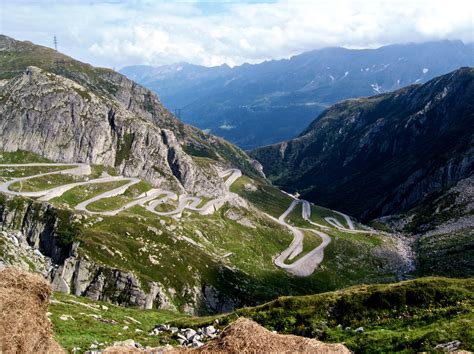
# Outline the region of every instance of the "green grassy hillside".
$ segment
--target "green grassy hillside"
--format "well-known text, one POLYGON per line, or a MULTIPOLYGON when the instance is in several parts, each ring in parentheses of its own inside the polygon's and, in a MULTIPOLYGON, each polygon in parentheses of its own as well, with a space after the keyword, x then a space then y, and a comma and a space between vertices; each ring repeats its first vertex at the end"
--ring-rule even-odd
MULTIPOLYGON (((162 345, 163 340, 162 336, 148 336, 149 331, 157 324, 184 316, 170 311, 156 310, 150 311, 118 306, 107 303, 55 292, 48 310, 51 314, 49 317, 53 325, 55 338, 65 350, 70 351, 74 348, 81 348, 77 351, 81 353, 89 349, 92 343, 97 343, 98 347, 103 348, 110 345, 115 341, 121 341, 131 338, 143 345, 156 347, 162 345)), ((165 340, 175 343, 171 338, 165 340)))
POLYGON ((190 327, 195 329, 218 320, 221 329, 242 315, 251 318, 271 330, 316 338, 326 342, 342 342, 350 349, 358 353, 402 352, 411 353, 434 350, 437 345, 453 341, 461 341, 460 349, 474 350, 474 279, 423 278, 415 280, 385 285, 358 286, 339 291, 299 297, 282 297, 260 306, 242 309, 229 314, 206 317, 190 317, 167 311, 145 310, 126 308, 82 298, 56 293, 49 308, 56 338, 63 347, 69 350, 76 346, 84 350, 90 347, 91 343, 102 343, 101 348, 117 340, 133 339, 143 345, 158 346, 166 343, 177 344, 175 339, 167 334, 156 336, 146 335, 157 324, 165 322, 180 328, 190 327), (73 318, 60 319, 65 314, 73 318))
MULTIPOLYGON (((251 308, 244 308, 231 314, 218 317, 222 326, 241 316, 249 317, 271 330, 316 338, 328 342, 344 342, 349 349, 359 353, 378 352, 408 352, 433 351, 436 345, 457 340, 461 342, 461 349, 474 350, 474 279, 420 278, 420 279, 385 285, 358 286, 339 291, 299 297, 282 297, 263 305, 251 308)), ((184 318, 170 322, 180 327, 196 327, 211 323, 215 317, 206 318, 184 318)))
MULTIPOLYGON (((396 281, 399 262, 394 240, 383 234, 353 234, 331 228, 327 232, 332 241, 326 248, 323 262, 313 274, 307 277, 295 277, 272 264, 274 257, 286 249, 293 239, 292 232, 265 214, 276 218, 286 210, 292 201, 291 197, 261 179, 242 176, 230 188, 248 202, 248 207, 228 203, 212 215, 203 215, 186 209, 180 218, 154 215, 142 206, 135 206, 114 216, 92 215, 74 210, 77 204, 121 185, 123 181, 78 186, 51 200, 53 207, 48 213, 61 218, 56 234, 66 256, 71 242, 79 242, 77 254, 100 266, 132 273, 138 279, 143 290, 148 291, 150 282, 159 282, 178 310, 183 310, 191 303, 197 304, 194 296, 204 288, 214 289, 224 301, 234 307, 255 305, 283 295, 300 295, 333 290, 355 284, 396 281)), ((102 199, 87 206, 92 211, 104 211, 117 209, 151 188, 146 182, 142 181, 127 189, 123 195, 102 199)), ((15 216, 13 226, 22 228, 22 214, 41 205, 32 198, 4 196, 0 200, 0 211, 5 210, 15 216)), ((40 190, 76 180, 69 175, 51 175, 16 183, 23 189, 40 190)), ((322 239, 310 231, 305 231, 303 252, 292 261, 297 260, 320 244, 322 239)), ((38 161, 34 154, 18 153, 2 153, 4 161, 38 161)), ((324 216, 342 217, 332 211, 313 206, 312 220, 324 223, 324 216)), ((301 206, 288 216, 288 222, 302 228, 312 227, 301 218, 301 206)), ((6 179, 38 171, 12 167, 0 176, 6 179)), ((80 176, 84 179, 100 177, 103 169, 99 166, 92 166, 92 176, 80 176)), ((223 311, 221 307, 211 308, 204 304, 196 310, 201 313, 223 311)), ((174 200, 159 206, 163 211, 177 207, 174 200)), ((126 306, 122 298, 111 298, 115 302, 126 306)), ((40 167, 45 171, 54 171, 55 167, 40 167)))

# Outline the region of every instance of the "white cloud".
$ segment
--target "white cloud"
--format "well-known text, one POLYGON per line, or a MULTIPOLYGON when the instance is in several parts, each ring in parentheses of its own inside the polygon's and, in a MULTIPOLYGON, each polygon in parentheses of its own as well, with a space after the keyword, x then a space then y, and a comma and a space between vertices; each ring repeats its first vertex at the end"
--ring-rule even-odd
POLYGON ((220 129, 225 130, 231 130, 236 128, 236 126, 227 124, 221 124, 223 125, 219 126, 220 129))
POLYGON ((58 36, 60 48, 63 52, 96 65, 119 67, 132 64, 148 64, 155 65, 183 61, 210 66, 225 63, 232 65, 248 62, 252 63, 274 58, 285 58, 301 52, 326 46, 371 47, 394 43, 443 39, 459 39, 469 42, 474 41, 474 3, 470 0, 385 0, 278 1, 273 3, 240 3, 232 2, 211 4, 192 1, 175 3, 146 0, 119 1, 115 0, 101 1, 59 0, 55 1, 3 0, 1 8, 0 31, 8 35, 51 46, 54 33, 58 36))

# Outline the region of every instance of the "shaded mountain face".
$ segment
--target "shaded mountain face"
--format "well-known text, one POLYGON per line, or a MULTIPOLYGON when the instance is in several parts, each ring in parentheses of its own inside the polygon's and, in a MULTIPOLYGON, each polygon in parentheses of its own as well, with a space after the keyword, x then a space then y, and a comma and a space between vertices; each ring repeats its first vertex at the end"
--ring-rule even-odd
POLYGON ((415 85, 390 93, 367 98, 349 100, 336 104, 324 112, 296 139, 254 150, 251 154, 263 164, 265 173, 278 185, 291 192, 298 191, 306 198, 319 204, 335 208, 365 220, 406 211, 415 206, 428 195, 454 185, 459 181, 472 175, 474 168, 474 68, 463 68, 448 74, 434 79, 423 85, 415 85))
POLYGON ((83 162, 114 167, 121 174, 141 177, 156 185, 165 184, 183 190, 203 195, 218 195, 225 189, 214 168, 203 167, 194 160, 195 156, 211 158, 217 165, 239 167, 251 174, 257 172, 251 167, 251 162, 244 152, 221 139, 214 137, 181 122, 164 108, 155 94, 112 70, 97 68, 74 60, 48 48, 0 36, 0 149, 6 151, 26 150, 34 152, 55 161, 68 162, 83 162))
POLYGON ((304 53, 287 60, 270 61, 255 65, 246 64, 232 68, 224 66, 210 68, 187 64, 177 64, 159 67, 139 66, 125 67, 121 72, 159 94, 165 106, 179 114, 184 121, 223 137, 247 149, 270 144, 295 137, 327 107, 343 99, 367 96, 395 90, 414 83, 424 83, 433 78, 464 66, 474 66, 474 44, 466 45, 459 41, 442 41, 422 44, 393 45, 373 50, 351 50, 340 48, 328 48, 304 53))

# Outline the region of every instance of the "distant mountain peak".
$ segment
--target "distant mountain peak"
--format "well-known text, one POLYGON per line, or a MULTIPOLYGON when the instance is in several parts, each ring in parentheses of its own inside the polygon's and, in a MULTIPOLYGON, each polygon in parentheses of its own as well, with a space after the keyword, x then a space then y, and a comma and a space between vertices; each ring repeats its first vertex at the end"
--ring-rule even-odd
POLYGON ((408 85, 426 82, 434 77, 447 73, 460 67, 474 65, 474 44, 465 44, 460 41, 436 41, 432 42, 390 45, 374 49, 350 49, 335 47, 318 49, 293 56, 289 59, 265 61, 259 64, 245 64, 231 68, 227 66, 209 67, 186 65, 180 71, 155 68, 136 70, 131 67, 122 69, 123 73, 158 93, 167 107, 180 109, 182 120, 228 139, 247 149, 289 139, 296 136, 328 106, 344 99, 374 95, 395 90, 408 85), (223 129, 227 125, 236 126, 233 130, 223 129))

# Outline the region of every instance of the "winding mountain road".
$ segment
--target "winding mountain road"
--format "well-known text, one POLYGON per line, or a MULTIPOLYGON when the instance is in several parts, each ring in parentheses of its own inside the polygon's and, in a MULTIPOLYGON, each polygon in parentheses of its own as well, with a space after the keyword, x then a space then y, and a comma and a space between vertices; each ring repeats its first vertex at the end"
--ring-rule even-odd
POLYGON ((294 237, 289 247, 273 259, 274 264, 293 275, 303 277, 311 275, 323 260, 324 256, 324 250, 331 241, 331 238, 326 234, 320 231, 312 229, 306 229, 322 238, 322 243, 314 249, 296 261, 290 264, 285 263, 286 259, 290 261, 303 252, 304 233, 299 229, 285 222, 285 220, 288 216, 299 203, 302 203, 302 217, 307 220, 310 216, 310 209, 305 205, 308 201, 294 199, 286 211, 277 219, 271 216, 268 216, 280 224, 286 227, 293 233, 294 237))
POLYGON ((207 202, 201 207, 198 206, 203 202, 201 198, 184 194, 179 196, 178 201, 178 205, 175 210, 166 212, 160 212, 155 210, 159 203, 163 203, 170 199, 175 199, 178 197, 172 192, 168 191, 164 191, 165 193, 169 193, 166 198, 150 203, 146 208, 147 210, 161 216, 167 216, 174 215, 179 217, 184 209, 188 209, 199 213, 202 215, 208 215, 213 213, 231 199, 235 197, 235 194, 230 192, 230 187, 242 174, 239 169, 230 169, 221 173, 219 177, 224 178, 229 176, 225 182, 226 191, 223 196, 218 197, 207 202))
POLYGON ((231 169, 224 171, 219 175, 223 178, 228 177, 225 183, 226 190, 223 196, 210 200, 201 207, 202 198, 183 194, 178 197, 173 191, 158 189, 152 189, 139 196, 134 200, 117 209, 109 211, 92 211, 87 208, 89 205, 99 200, 121 195, 130 187, 140 182, 140 179, 134 177, 114 176, 107 176, 89 180, 67 184, 42 191, 26 192, 10 190, 10 186, 16 183, 35 178, 40 177, 57 174, 82 175, 91 175, 91 169, 89 165, 85 164, 49 163, 31 163, 29 164, 0 164, 0 168, 17 167, 71 167, 62 170, 42 173, 24 177, 17 177, 0 184, 0 192, 18 196, 35 197, 42 201, 48 201, 63 194, 70 189, 83 185, 122 181, 128 181, 124 185, 109 191, 107 191, 80 203, 74 207, 76 210, 96 215, 115 215, 136 205, 144 206, 149 211, 162 216, 180 216, 184 209, 192 210, 204 215, 211 214, 221 207, 224 203, 235 196, 229 189, 232 184, 242 175, 240 170, 236 169, 231 169), (173 200, 179 199, 178 207, 175 210, 167 212, 159 212, 155 210, 158 204, 173 200), (157 199, 160 195, 165 197, 157 199))
MULTIPOLYGON (((95 179, 67 184, 45 190, 30 192, 14 191, 10 190, 10 186, 16 183, 39 177, 57 174, 64 174, 86 176, 91 174, 91 167, 86 164, 38 163, 29 164, 0 164, 0 168, 5 167, 54 167, 61 166, 65 169, 23 177, 17 177, 0 184, 0 192, 15 195, 30 197, 35 197, 42 201, 48 201, 54 198, 59 197, 69 190, 76 187, 91 184, 126 181, 126 184, 100 194, 82 202, 75 206, 75 210, 97 215, 104 215, 113 216, 134 206, 138 205, 159 216, 167 216, 180 217, 183 211, 187 209, 206 215, 212 214, 228 201, 238 196, 230 191, 231 185, 243 174, 237 169, 230 169, 220 173, 220 178, 226 178, 224 195, 208 201, 199 207, 203 200, 199 197, 185 194, 178 196, 175 192, 167 190, 154 188, 142 194, 133 200, 114 210, 106 211, 91 211, 87 207, 91 204, 100 200, 124 194, 127 189, 141 181, 136 177, 113 176, 104 176, 95 179), (166 203, 171 200, 178 200, 178 205, 173 211, 156 211, 158 205, 166 203)), ((275 265, 294 275, 303 277, 311 275, 324 259, 324 250, 332 240, 325 232, 311 228, 296 228, 285 221, 298 204, 302 203, 302 218, 310 224, 322 230, 329 230, 331 227, 311 221, 311 204, 305 200, 294 199, 286 210, 278 219, 267 214, 267 216, 290 230, 294 237, 290 246, 273 259, 275 265), (294 259, 303 252, 304 234, 303 229, 319 236, 322 240, 321 244, 291 264, 284 263, 294 259)), ((344 218, 348 226, 348 229, 335 217, 326 217, 325 221, 330 225, 346 232, 371 232, 364 230, 356 230, 351 219, 347 215, 336 212, 344 218)))
MULTIPOLYGON (((286 211, 277 219, 267 214, 272 219, 289 229, 293 233, 294 237, 288 248, 274 258, 274 264, 292 274, 296 276, 306 277, 312 274, 324 259, 324 249, 331 243, 331 239, 325 232, 311 228, 298 228, 289 224, 285 220, 298 204, 302 203, 302 218, 310 224, 324 230, 329 230, 331 227, 314 222, 310 220, 311 214, 311 205, 307 200, 294 199, 286 211), (288 260, 291 261, 303 252, 304 233, 301 229, 314 233, 322 239, 322 243, 311 251, 306 254, 299 259, 292 263, 284 263, 288 260)), ((365 233, 370 232, 365 230, 356 230, 350 217, 342 213, 336 212, 344 218, 349 228, 346 228, 336 217, 325 217, 326 222, 338 229, 347 232, 360 232, 365 233)))

